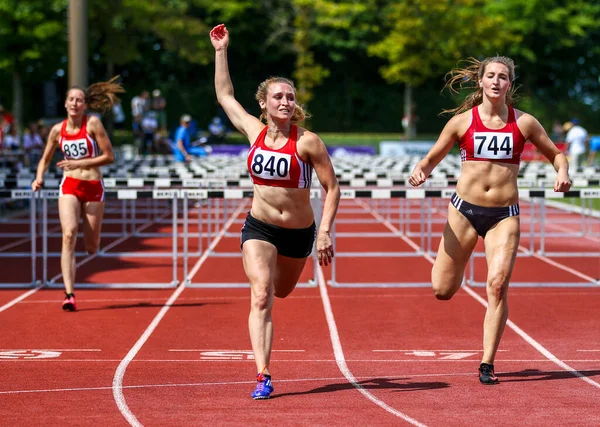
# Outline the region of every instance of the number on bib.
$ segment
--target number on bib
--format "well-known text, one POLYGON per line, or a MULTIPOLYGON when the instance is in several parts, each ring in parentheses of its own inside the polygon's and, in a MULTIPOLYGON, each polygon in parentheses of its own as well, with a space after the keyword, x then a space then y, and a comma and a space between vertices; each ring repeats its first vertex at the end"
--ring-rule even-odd
POLYGON ((508 159, 512 158, 514 147, 513 137, 512 133, 494 132, 474 132, 474 158, 495 159, 508 159))
POLYGON ((290 175, 291 155, 263 150, 256 150, 253 155, 251 166, 252 175, 265 179, 276 180, 285 180, 290 179, 290 175))
POLYGON ((73 141, 63 141, 63 151, 68 158, 74 159, 78 159, 88 157, 89 153, 86 140, 77 140, 73 141))

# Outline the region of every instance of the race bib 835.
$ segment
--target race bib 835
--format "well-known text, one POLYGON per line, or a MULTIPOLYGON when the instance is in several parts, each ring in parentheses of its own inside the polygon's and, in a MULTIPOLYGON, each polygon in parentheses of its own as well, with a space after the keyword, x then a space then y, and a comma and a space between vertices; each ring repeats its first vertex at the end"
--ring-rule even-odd
POLYGON ((75 159, 79 159, 87 157, 90 155, 86 138, 76 140, 66 140, 62 142, 62 150, 67 158, 75 159))

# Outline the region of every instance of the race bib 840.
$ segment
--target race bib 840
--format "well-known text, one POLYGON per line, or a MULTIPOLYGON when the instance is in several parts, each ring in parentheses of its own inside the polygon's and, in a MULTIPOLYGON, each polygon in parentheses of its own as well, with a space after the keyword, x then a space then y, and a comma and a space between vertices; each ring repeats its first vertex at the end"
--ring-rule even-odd
POLYGON ((253 176, 271 180, 289 180, 290 178, 291 155, 287 154, 257 149, 254 153, 253 156, 250 170, 253 176))

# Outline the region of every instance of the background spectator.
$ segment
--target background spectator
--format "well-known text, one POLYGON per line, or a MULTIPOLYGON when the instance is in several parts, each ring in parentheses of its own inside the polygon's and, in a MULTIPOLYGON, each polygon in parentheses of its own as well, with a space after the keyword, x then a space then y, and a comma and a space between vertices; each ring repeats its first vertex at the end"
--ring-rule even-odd
POLYGON ((13 151, 18 151, 22 147, 21 143, 21 139, 18 133, 17 126, 13 122, 9 127, 4 137, 4 141, 3 146, 6 150, 13 151))
POLYGON ((208 139, 209 143, 223 143, 227 135, 227 129, 223 123, 220 117, 214 117, 208 127, 209 135, 208 139))
POLYGON ((189 130, 189 126, 192 120, 191 116, 185 113, 180 120, 180 125, 175 134, 174 142, 175 140, 174 149, 175 160, 179 162, 188 162, 191 160, 191 156, 206 156, 207 152, 202 146, 192 146, 191 136, 189 130))
POLYGON ((141 124, 142 136, 142 154, 152 153, 152 154, 158 151, 155 145, 155 142, 157 138, 158 124, 158 116, 156 112, 152 110, 145 112, 141 124))
POLYGON ((120 130, 124 129, 125 115, 122 105, 119 100, 113 105, 112 112, 113 124, 115 129, 119 129, 120 130))
POLYGON ((25 157, 24 161, 26 166, 35 165, 39 162, 44 147, 44 143, 38 131, 39 126, 37 122, 31 122, 24 132, 23 137, 23 148, 25 152, 25 157))
POLYGON ((144 91, 139 95, 134 97, 131 101, 132 123, 132 128, 135 140, 136 145, 140 151, 144 151, 143 141, 144 135, 142 128, 142 121, 144 117, 144 114, 148 111, 150 106, 149 99, 150 96, 148 91, 144 91))
POLYGON ((600 135, 595 135, 590 138, 590 149, 587 162, 588 166, 594 166, 595 164, 595 160, 596 154, 600 149, 600 135))
POLYGON ((162 95, 160 89, 155 89, 152 93, 151 109, 157 113, 158 123, 158 130, 162 136, 166 136, 167 132, 167 127, 166 104, 166 99, 162 95))
POLYGON ((14 116, 1 105, 0 106, 0 126, 3 128, 4 134, 8 133, 9 128, 12 123, 14 123, 14 116))
POLYGON ((553 124, 551 138, 553 141, 555 143, 564 141, 565 136, 565 132, 559 120, 555 120, 553 124))
POLYGON ((575 118, 565 124, 563 128, 566 132, 566 152, 570 157, 570 170, 576 172, 580 166, 580 157, 586 150, 586 142, 588 138, 588 133, 583 127, 579 125, 579 120, 575 118))

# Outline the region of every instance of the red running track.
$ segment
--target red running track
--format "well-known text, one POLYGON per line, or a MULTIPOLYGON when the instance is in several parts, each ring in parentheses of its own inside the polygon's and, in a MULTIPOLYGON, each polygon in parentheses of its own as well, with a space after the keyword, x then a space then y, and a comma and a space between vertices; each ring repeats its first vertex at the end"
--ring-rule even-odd
MULTIPOLYGON (((451 302, 437 302, 427 289, 334 289, 323 287, 297 289, 288 299, 277 301, 274 315, 275 337, 272 367, 276 389, 272 400, 256 402, 250 399, 255 369, 245 328, 249 301, 247 289, 182 289, 180 296, 164 306, 174 290, 79 290, 80 310, 75 313, 60 313, 57 291, 41 290, 0 313, 3 381, 0 390, 0 416, 6 425, 126 425, 128 420, 134 425, 263 425, 266 417, 279 425, 411 425, 485 425, 596 426, 600 421, 597 403, 600 396, 600 335, 597 317, 600 289, 515 289, 511 295, 511 319, 525 334, 525 338, 507 327, 496 363, 501 384, 490 388, 479 384, 476 373, 481 353, 481 324, 484 306, 463 290, 451 302), (114 394, 120 365, 122 374, 118 388, 124 398, 118 407, 114 394), (538 351, 531 343, 552 354, 554 361, 538 351), (584 375, 587 382, 575 375, 584 375)), ((2 305, 20 295, 23 291, 1 291, 2 305)))
MULTIPOLYGON (((274 313, 275 339, 271 368, 276 392, 270 401, 254 401, 248 397, 253 388, 255 371, 246 327, 249 303, 248 289, 77 290, 79 312, 63 313, 60 309, 61 292, 57 290, 0 290, 0 365, 4 376, 0 386, 0 417, 5 425, 254 425, 403 425, 462 426, 467 425, 600 426, 600 323, 597 312, 600 301, 600 288, 515 288, 510 290, 510 318, 495 365, 502 384, 490 388, 479 384, 476 373, 481 354, 484 289, 463 288, 451 301, 437 301, 428 288, 332 288, 325 285, 326 268, 317 288, 297 288, 289 298, 276 301, 274 313)), ((241 276, 241 261, 233 258, 207 258, 191 279, 211 282, 241 276)), ((398 259, 372 259, 359 263, 346 262, 342 273, 356 281, 370 279, 370 274, 397 274, 398 259)), ((414 258, 405 263, 417 280, 426 281, 431 265, 425 258, 414 258)), ((549 280, 557 272, 547 267, 536 272, 549 280)), ((231 250, 233 243, 225 238, 215 250, 231 250)), ((308 266, 301 280, 309 279, 312 266, 308 266)), ((104 270, 105 280, 116 270, 104 270)))

